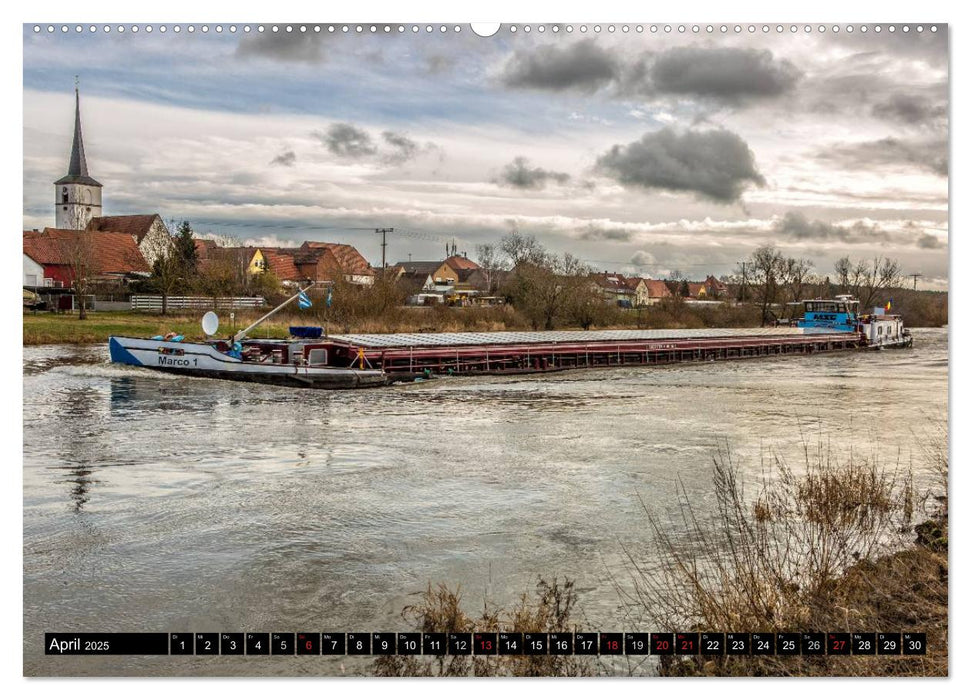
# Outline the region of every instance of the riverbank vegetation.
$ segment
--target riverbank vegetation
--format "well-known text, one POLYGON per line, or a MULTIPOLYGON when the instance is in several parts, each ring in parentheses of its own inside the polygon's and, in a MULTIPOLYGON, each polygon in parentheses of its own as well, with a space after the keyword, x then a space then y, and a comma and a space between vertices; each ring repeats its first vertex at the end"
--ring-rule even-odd
MULTIPOLYGON (((642 620, 646 631, 787 632, 925 632, 926 656, 659 656, 655 672, 665 676, 946 676, 948 672, 948 456, 945 426, 921 437, 922 474, 932 473, 934 483, 918 486, 909 465, 883 465, 878 445, 841 448, 822 440, 804 446, 802 463, 793 468, 778 455, 765 454, 760 477, 747 485, 742 466, 727 449, 713 459, 714 503, 692 503, 684 489, 679 494, 680 521, 663 520, 648 504, 642 504, 655 545, 652 552, 625 551, 630 565, 625 574, 611 572, 628 619, 642 620)), ((464 613, 460 595, 443 585, 431 586, 403 611, 403 617, 418 631, 574 631, 577 601, 571 582, 549 584, 541 580, 533 596, 524 595, 510 615, 487 606, 479 617, 464 613)), ((378 675, 575 675, 608 671, 601 663, 577 665, 578 657, 434 657, 382 657, 373 666, 378 675)))
MULTIPOLYGON (((540 577, 534 591, 524 594, 510 610, 504 610, 485 602, 481 613, 473 616, 463 611, 461 591, 444 585, 432 586, 418 596, 417 602, 404 608, 401 616, 414 629, 423 633, 520 632, 573 632, 576 625, 576 594, 573 581, 545 580, 540 577)), ((375 676, 582 676, 594 674, 596 666, 588 657, 562 655, 444 656, 384 656, 374 661, 375 676)))
POLYGON ((649 527, 658 543, 651 559, 661 566, 645 566, 641 556, 628 551, 633 586, 619 587, 627 605, 646 614, 657 630, 880 632, 885 631, 924 632, 927 636, 927 656, 763 656, 667 657, 659 668, 660 675, 947 676, 948 541, 947 536, 947 452, 945 432, 941 429, 924 454, 937 478, 935 487, 921 494, 908 467, 882 465, 876 444, 870 455, 854 450, 841 451, 825 442, 805 446, 805 463, 794 469, 776 455, 767 456, 753 492, 747 492, 740 466, 729 452, 720 453, 713 462, 716 508, 693 505, 683 490, 680 494, 681 521, 676 528, 666 524, 645 504, 649 527))

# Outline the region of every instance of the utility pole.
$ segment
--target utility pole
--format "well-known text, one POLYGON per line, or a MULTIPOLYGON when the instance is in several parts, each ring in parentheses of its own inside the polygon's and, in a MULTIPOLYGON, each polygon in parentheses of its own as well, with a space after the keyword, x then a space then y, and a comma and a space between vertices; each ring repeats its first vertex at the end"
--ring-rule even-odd
POLYGON ((742 279, 741 302, 744 303, 745 301, 747 281, 746 270, 747 261, 742 261, 737 264, 741 264, 742 273, 743 281, 742 279))
POLYGON ((918 278, 924 276, 920 273, 911 273, 906 276, 913 277, 914 281, 913 286, 914 291, 916 291, 917 287, 917 282, 918 278))
POLYGON ((375 228, 376 233, 380 233, 382 236, 382 241, 381 245, 382 251, 382 275, 384 274, 384 270, 386 266, 386 248, 387 244, 386 239, 386 233, 393 233, 394 228, 375 228))

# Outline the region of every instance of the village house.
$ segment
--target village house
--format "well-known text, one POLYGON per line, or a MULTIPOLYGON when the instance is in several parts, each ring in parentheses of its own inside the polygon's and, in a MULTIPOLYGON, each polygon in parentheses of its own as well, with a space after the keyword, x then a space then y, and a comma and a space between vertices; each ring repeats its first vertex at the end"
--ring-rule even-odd
POLYGON ((44 268, 42 264, 33 259, 25 250, 23 254, 23 287, 28 288, 35 288, 44 286, 45 282, 44 268))
POLYGON ((271 247, 253 248, 248 267, 250 274, 259 274, 269 271, 283 283, 290 286, 313 281, 333 281, 340 280, 359 285, 371 285, 374 281, 374 271, 363 256, 352 246, 345 244, 314 242, 307 241, 297 248, 271 247))
POLYGON ((727 284, 717 279, 713 276, 709 274, 704 283, 706 295, 709 299, 725 299, 731 294, 727 284))
POLYGON ((398 281, 409 293, 409 303, 421 305, 436 302, 455 304, 472 304, 485 297, 489 290, 489 280, 483 269, 476 263, 463 255, 452 254, 443 261, 417 261, 397 262, 391 267, 398 281))
POLYGON ((159 214, 141 215, 101 216, 92 218, 87 226, 87 230, 99 232, 113 232, 126 233, 134 239, 146 262, 151 267, 159 257, 168 255, 173 250, 173 242, 169 231, 159 214))
POLYGON ((23 248, 25 260, 24 279, 41 280, 33 287, 71 288, 79 271, 84 274, 91 283, 109 283, 122 286, 130 280, 149 277, 150 269, 133 238, 126 233, 83 231, 46 228, 42 231, 23 231, 23 248), (37 266, 41 266, 41 273, 38 278, 37 266))
POLYGON ((300 247, 297 262, 309 271, 312 264, 315 275, 312 279, 335 279, 339 277, 352 284, 367 286, 374 284, 375 274, 374 269, 354 246, 347 244, 306 241, 300 247))
POLYGON ((644 305, 651 305, 659 303, 663 298, 669 298, 673 296, 665 282, 661 280, 645 279, 644 283, 646 290, 646 297, 647 301, 644 305))
POLYGON ((619 306, 629 308, 635 306, 636 294, 636 283, 632 286, 626 277, 618 273, 611 273, 606 272, 593 274, 589 277, 596 285, 606 302, 619 306))

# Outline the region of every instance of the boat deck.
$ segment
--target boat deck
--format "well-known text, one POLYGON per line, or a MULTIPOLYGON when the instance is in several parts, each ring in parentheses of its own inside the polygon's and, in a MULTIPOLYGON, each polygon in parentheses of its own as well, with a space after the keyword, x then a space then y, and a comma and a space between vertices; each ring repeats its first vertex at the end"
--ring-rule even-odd
POLYGON ((669 329, 525 332, 361 334, 330 335, 326 340, 334 349, 335 361, 346 366, 356 363, 383 369, 387 372, 424 372, 459 374, 546 372, 571 368, 663 364, 675 362, 707 361, 775 355, 800 354, 851 349, 860 346, 860 334, 817 328, 772 327, 765 328, 669 329))

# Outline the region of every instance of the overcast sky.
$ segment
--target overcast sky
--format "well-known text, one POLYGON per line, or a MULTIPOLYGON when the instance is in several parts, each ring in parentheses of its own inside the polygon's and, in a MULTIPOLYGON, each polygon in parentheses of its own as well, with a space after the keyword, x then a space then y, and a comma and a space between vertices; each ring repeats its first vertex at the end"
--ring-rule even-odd
POLYGON ((946 30, 903 33, 753 33, 630 32, 522 31, 482 38, 470 33, 382 32, 376 34, 254 33, 69 34, 24 31, 24 226, 53 226, 52 182, 66 173, 72 136, 74 74, 80 77, 85 147, 90 173, 104 185, 104 214, 159 213, 167 220, 189 219, 198 231, 234 236, 237 240, 287 245, 308 239, 352 242, 375 264, 380 264, 379 236, 360 229, 390 226, 388 261, 442 257, 446 238, 473 255, 476 244, 496 241, 511 230, 534 234, 552 250, 573 252, 593 267, 662 278, 675 268, 695 279, 728 273, 759 244, 812 260, 819 274, 831 274, 834 259, 884 254, 900 259, 905 272, 922 272, 924 287, 946 288, 948 257, 948 59, 946 30))

